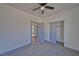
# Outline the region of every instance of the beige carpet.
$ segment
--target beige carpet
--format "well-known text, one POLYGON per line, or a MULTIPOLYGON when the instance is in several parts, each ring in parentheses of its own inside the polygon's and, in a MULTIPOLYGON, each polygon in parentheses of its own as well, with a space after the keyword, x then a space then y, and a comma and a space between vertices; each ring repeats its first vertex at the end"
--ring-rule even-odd
POLYGON ((1 55, 4 56, 79 56, 79 52, 77 51, 72 50, 70 49, 64 48, 62 44, 57 43, 56 45, 46 42, 42 43, 38 42, 34 43, 33 43, 29 45, 15 50, 8 52, 4 54, 1 55))

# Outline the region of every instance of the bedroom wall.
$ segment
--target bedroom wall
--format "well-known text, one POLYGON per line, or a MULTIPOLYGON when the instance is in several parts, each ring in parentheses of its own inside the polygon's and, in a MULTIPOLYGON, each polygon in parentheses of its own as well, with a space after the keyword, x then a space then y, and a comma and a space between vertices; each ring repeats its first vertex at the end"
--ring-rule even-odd
POLYGON ((75 49, 73 50, 78 50, 79 52, 79 7, 75 7, 75 8, 69 10, 56 14, 55 15, 48 18, 45 18, 44 24, 45 22, 45 28, 44 26, 45 30, 45 35, 47 36, 44 36, 48 38, 45 40, 50 41, 49 38, 49 23, 52 22, 60 21, 64 20, 64 46, 68 48, 75 49))
POLYGON ((3 4, 0 4, 0 54, 1 54, 8 51, 15 49, 19 47, 27 45, 31 43, 31 21, 34 21, 40 23, 42 22, 42 19, 40 19, 35 16, 33 16, 27 13, 14 8, 3 4))

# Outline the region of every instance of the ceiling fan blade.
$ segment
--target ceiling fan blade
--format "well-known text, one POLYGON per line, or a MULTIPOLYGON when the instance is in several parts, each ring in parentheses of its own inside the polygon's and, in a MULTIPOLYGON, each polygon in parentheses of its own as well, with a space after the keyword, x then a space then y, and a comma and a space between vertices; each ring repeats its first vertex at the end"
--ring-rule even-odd
POLYGON ((50 9, 54 9, 54 7, 46 6, 45 7, 45 8, 50 9))
POLYGON ((42 14, 44 14, 44 10, 42 10, 42 14))
POLYGON ((41 8, 42 7, 39 7, 32 10, 33 11, 34 11, 41 8))
POLYGON ((48 3, 39 3, 39 5, 44 6, 48 3))

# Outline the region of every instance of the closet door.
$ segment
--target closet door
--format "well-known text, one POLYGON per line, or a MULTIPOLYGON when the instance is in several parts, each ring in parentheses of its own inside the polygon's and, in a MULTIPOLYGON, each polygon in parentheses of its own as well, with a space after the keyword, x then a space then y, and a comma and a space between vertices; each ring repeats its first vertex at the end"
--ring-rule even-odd
POLYGON ((54 44, 56 44, 56 23, 50 23, 50 42, 54 44))

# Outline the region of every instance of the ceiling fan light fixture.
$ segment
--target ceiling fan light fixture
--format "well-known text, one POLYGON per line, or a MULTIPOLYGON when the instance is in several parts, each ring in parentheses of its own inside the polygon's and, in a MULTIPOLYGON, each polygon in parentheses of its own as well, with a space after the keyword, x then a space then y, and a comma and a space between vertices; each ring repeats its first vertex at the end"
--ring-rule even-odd
POLYGON ((41 10, 44 10, 46 8, 43 6, 42 5, 41 10))
POLYGON ((39 9, 43 12, 41 13, 44 14, 44 9, 49 9, 53 10, 54 8, 55 7, 47 6, 45 5, 48 3, 39 3, 40 7, 38 7, 32 10, 34 11, 38 9, 39 9))

